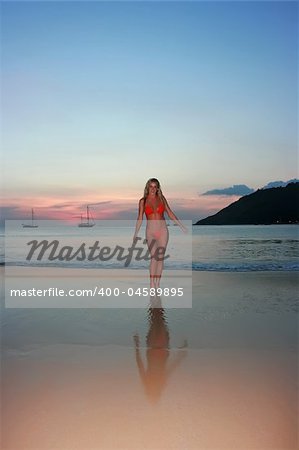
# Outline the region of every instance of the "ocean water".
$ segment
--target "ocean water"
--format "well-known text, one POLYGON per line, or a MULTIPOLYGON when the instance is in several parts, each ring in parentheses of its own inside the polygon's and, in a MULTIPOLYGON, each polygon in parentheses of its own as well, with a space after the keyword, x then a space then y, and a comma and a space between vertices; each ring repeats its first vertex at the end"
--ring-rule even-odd
MULTIPOLYGON (((185 246, 180 228, 172 226, 168 227, 170 236, 168 246, 169 250, 173 256, 171 260, 164 263, 172 269, 191 269, 195 271, 240 272, 265 271, 299 271, 299 225, 257 225, 243 226, 196 226, 190 227, 190 232, 185 246)), ((15 230, 6 231, 6 239, 9 243, 9 250, 5 256, 4 238, 5 232, 3 227, 0 231, 0 264, 17 265, 28 264, 20 250, 23 243, 27 238, 36 239, 57 239, 65 245, 72 244, 74 248, 79 248, 82 241, 92 243, 99 239, 100 245, 111 244, 112 236, 116 244, 120 234, 113 229, 97 224, 91 229, 80 229, 76 225, 64 224, 54 226, 44 226, 33 230, 23 229, 20 224, 15 230)), ((113 260, 104 266, 100 261, 56 261, 55 262, 41 261, 37 263, 44 266, 51 265, 66 267, 109 268, 118 268, 123 263, 113 260)), ((121 231, 122 236, 129 247, 133 229, 123 227, 121 231)), ((149 265, 147 261, 138 262, 132 261, 130 267, 136 269, 143 269, 149 265)), ((35 265, 32 260, 30 264, 35 265)))
POLYGON ((193 226, 193 247, 192 269, 202 271, 236 271, 240 272, 265 271, 297 271, 299 267, 299 225, 250 225, 248 226, 193 226))

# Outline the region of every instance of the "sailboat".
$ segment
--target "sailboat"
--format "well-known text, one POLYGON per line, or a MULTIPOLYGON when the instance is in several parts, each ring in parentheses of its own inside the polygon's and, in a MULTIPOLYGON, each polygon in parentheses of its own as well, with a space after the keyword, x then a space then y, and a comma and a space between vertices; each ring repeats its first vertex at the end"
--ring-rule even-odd
POLYGON ((81 216, 81 223, 78 224, 78 227, 93 227, 95 224, 95 222, 93 218, 88 205, 87 206, 86 212, 86 217, 84 222, 82 214, 81 216))
POLYGON ((34 211, 32 207, 31 212, 31 223, 26 224, 22 224, 23 228, 38 228, 38 225, 34 223, 34 211))

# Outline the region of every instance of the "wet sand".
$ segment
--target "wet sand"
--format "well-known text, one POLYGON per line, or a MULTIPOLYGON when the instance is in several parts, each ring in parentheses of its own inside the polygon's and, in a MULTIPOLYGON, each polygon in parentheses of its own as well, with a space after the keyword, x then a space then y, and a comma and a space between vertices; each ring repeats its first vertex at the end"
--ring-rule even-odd
POLYGON ((35 310, 3 310, 2 351, 2 449, 9 449, 162 449, 298 449, 297 370, 297 330, 296 297, 297 275, 291 273, 253 274, 193 272, 193 308, 184 310, 130 310, 114 311, 111 317, 102 309, 93 310, 61 311, 55 316, 57 310, 39 312, 35 310), (148 320, 137 323, 143 316, 148 320), (62 321, 61 316, 64 311, 67 315, 62 321))

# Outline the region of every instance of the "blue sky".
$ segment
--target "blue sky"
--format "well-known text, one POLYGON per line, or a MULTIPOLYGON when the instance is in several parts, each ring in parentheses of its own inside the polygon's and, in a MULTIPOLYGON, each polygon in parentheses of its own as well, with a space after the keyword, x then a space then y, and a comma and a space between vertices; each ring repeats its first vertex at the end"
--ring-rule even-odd
POLYGON ((199 193, 242 183, 256 189, 275 179, 287 180, 297 176, 297 76, 298 16, 296 2, 111 2, 8 2, 2 4, 2 139, 4 152, 4 205, 21 213, 33 204, 49 214, 60 204, 66 206, 66 213, 76 210, 86 203, 109 202, 101 211, 102 217, 133 213, 148 178, 153 176, 159 178, 176 211, 187 218, 199 218, 231 202, 224 198, 205 199, 199 193))

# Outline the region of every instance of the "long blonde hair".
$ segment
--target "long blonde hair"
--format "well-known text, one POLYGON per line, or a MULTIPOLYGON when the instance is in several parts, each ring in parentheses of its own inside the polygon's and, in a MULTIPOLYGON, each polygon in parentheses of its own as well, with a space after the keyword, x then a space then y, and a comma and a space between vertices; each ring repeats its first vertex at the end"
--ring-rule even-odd
POLYGON ((144 189, 144 195, 143 199, 145 204, 146 199, 149 194, 149 187, 150 183, 155 182, 157 186, 157 194, 162 202, 163 202, 164 197, 162 191, 160 183, 157 178, 150 178, 147 182, 144 189))

